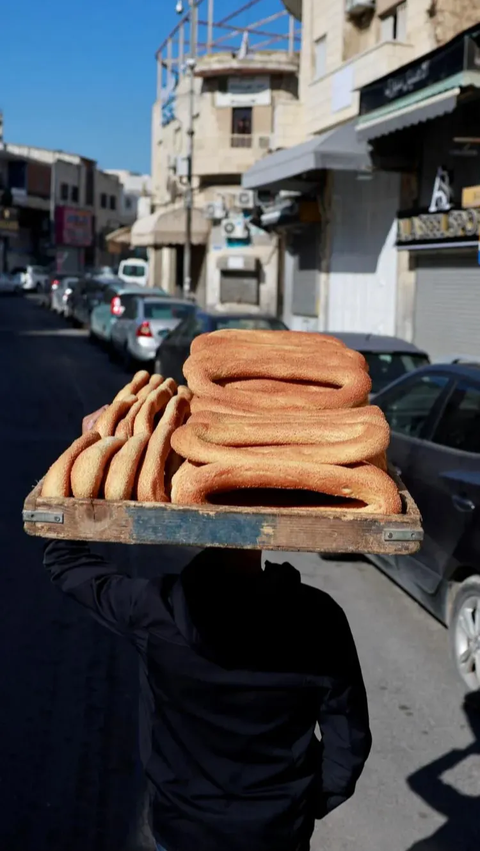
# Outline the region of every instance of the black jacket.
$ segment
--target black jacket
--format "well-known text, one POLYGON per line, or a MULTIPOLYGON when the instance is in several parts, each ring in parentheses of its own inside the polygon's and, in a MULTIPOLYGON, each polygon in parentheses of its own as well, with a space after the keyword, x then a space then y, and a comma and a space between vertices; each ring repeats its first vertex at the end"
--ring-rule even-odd
POLYGON ((228 550, 213 558, 205 550, 179 576, 165 576, 153 581, 127 577, 82 543, 56 541, 47 543, 44 561, 54 583, 84 606, 104 625, 131 640, 139 651, 142 671, 140 721, 141 757, 155 792, 153 811, 155 836, 172 851, 293 851, 311 835, 315 821, 351 797, 371 747, 366 696, 353 639, 343 610, 326 594, 301 583, 299 574, 290 564, 270 565, 260 574, 231 575, 226 569, 228 550), (323 735, 320 743, 314 734, 317 721, 323 735))

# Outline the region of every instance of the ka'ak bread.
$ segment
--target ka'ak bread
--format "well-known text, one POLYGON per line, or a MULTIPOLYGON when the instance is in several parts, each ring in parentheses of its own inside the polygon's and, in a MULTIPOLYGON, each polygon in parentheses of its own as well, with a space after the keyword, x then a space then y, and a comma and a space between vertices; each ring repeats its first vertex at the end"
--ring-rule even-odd
POLYGON ((144 434, 131 437, 119 450, 114 456, 111 461, 106 474, 104 489, 105 499, 120 501, 134 499, 134 490, 137 473, 149 440, 149 434, 144 434))
POLYGON ((149 382, 145 386, 141 388, 136 395, 139 401, 143 401, 148 397, 149 393, 158 388, 164 381, 163 375, 155 374, 151 376, 149 382))
POLYGON ((190 390, 198 396, 230 406, 256 411, 275 411, 286 407, 309 408, 320 410, 355 407, 365 402, 371 389, 371 381, 366 371, 360 367, 352 366, 342 358, 326 361, 295 353, 263 352, 260 358, 253 350, 248 357, 225 357, 212 362, 202 354, 189 356, 183 368, 190 390), (270 381, 268 389, 248 393, 245 389, 229 388, 228 382, 261 379, 270 381))
POLYGON ((141 502, 169 502, 169 480, 166 474, 167 464, 171 454, 171 438, 174 433, 182 424, 189 415, 189 401, 181 395, 177 395, 169 401, 162 417, 149 441, 147 450, 143 461, 138 479, 137 490, 137 499, 141 502))
POLYGON ((144 400, 138 399, 130 408, 124 418, 120 420, 115 430, 115 436, 125 438, 123 439, 128 439, 133 436, 134 430, 134 423, 137 415, 144 404, 144 400))
POLYGON ((95 498, 99 496, 106 468, 113 457, 125 443, 123 439, 116 437, 106 437, 93 444, 82 452, 76 460, 71 471, 71 485, 74 498, 95 498))
POLYGON ((325 345, 344 349, 348 349, 344 342, 332 336, 306 332, 259 330, 223 329, 197 336, 192 342, 190 350, 192 354, 209 349, 219 344, 223 346, 227 344, 234 348, 243 345, 279 346, 304 350, 325 345))
POLYGON ((256 459, 242 465, 219 462, 197 467, 186 461, 174 477, 172 484, 172 502, 181 505, 241 505, 244 497, 244 504, 268 508, 278 504, 277 499, 281 499, 283 505, 319 510, 382 514, 396 514, 402 511, 401 500, 395 485, 388 475, 375 466, 365 463, 348 467, 332 465, 313 465, 299 461, 277 464, 275 459, 256 459), (304 499, 312 495, 319 494, 317 505, 304 499))
POLYGON ((241 418, 218 417, 217 421, 203 422, 194 416, 189 423, 178 430, 173 437, 172 445, 177 453, 191 462, 202 464, 220 461, 241 463, 253 455, 268 458, 274 458, 279 462, 286 460, 309 460, 313 463, 328 464, 348 464, 361 462, 381 454, 388 448, 390 434, 387 422, 376 416, 349 422, 335 422, 317 419, 307 419, 300 422, 285 420, 276 423, 269 417, 241 418))
POLYGON ((136 395, 129 395, 120 400, 114 401, 100 416, 95 425, 95 430, 99 433, 102 438, 107 437, 114 436, 118 424, 130 409, 137 401, 136 395))
POLYGON ((168 379, 162 385, 148 395, 137 414, 134 421, 133 435, 145 434, 152 435, 154 428, 155 417, 164 410, 168 402, 172 396, 172 386, 168 379))
POLYGON ((123 399, 131 395, 136 395, 143 387, 149 383, 150 377, 149 371, 141 370, 134 375, 133 379, 118 392, 113 401, 115 402, 123 399))
POLYGON ((360 352, 341 346, 331 345, 323 343, 301 347, 297 345, 291 346, 278 344, 267 346, 262 346, 240 343, 233 346, 220 340, 194 352, 191 356, 197 359, 201 358, 211 366, 215 366, 219 363, 223 364, 226 360, 239 359, 250 359, 255 362, 265 356, 274 356, 282 360, 291 356, 301 356, 317 363, 337 363, 360 368, 368 372, 368 365, 366 360, 360 352))
POLYGON ((100 441, 100 435, 95 431, 89 431, 73 442, 71 446, 57 459, 47 472, 43 482, 41 496, 51 498, 70 497, 72 492, 70 482, 71 470, 76 460, 83 451, 94 444, 100 441))

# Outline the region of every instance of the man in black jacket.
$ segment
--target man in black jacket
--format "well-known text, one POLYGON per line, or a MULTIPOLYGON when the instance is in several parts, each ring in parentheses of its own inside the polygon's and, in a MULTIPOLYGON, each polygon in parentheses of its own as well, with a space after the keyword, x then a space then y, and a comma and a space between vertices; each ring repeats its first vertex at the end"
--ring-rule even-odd
POLYGON ((54 583, 90 611, 98 621, 135 644, 141 660, 140 748, 142 761, 153 791, 153 832, 161 848, 176 851, 307 851, 315 822, 351 797, 371 747, 366 695, 354 642, 344 612, 328 595, 301 582, 300 574, 290 564, 261 566, 261 554, 230 550, 204 550, 177 576, 163 576, 153 581, 127 577, 83 543, 51 540, 45 548, 44 563, 54 583), (314 733, 318 722, 321 742, 314 733))

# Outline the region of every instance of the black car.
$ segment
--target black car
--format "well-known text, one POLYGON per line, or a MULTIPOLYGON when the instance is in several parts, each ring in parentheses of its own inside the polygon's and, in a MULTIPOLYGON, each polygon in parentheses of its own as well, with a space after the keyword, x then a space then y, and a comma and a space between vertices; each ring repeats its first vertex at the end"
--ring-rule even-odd
POLYGON ((77 327, 88 327, 90 322, 90 316, 94 308, 103 301, 105 291, 112 282, 123 285, 119 279, 90 276, 82 276, 75 284, 72 292, 69 297, 68 306, 68 316, 77 327))
POLYGON ((375 403, 382 408, 391 427, 392 438, 389 456, 418 505, 423 518, 425 537, 421 549, 413 556, 372 556, 372 561, 403 587, 436 617, 449 627, 451 648, 458 672, 469 689, 480 689, 480 365, 472 364, 429 365, 400 379, 375 397, 375 403))
POLYGON ((197 307, 194 312, 180 323, 162 342, 157 351, 154 371, 158 373, 172 377, 178 382, 183 382, 183 365, 190 353, 190 347, 193 339, 203 333, 232 328, 248 330, 288 330, 286 325, 280 320, 271 316, 248 313, 225 313, 204 310, 197 307))

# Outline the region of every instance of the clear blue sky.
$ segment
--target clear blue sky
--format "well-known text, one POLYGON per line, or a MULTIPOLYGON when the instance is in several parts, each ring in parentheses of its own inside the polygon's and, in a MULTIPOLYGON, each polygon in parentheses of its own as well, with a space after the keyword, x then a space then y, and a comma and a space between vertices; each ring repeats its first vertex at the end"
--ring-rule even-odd
MULTIPOLYGON (((155 96, 156 77, 154 52, 176 23, 175 0, 43 0, 2 0, 1 14, 0 108, 4 115, 4 137, 6 141, 67 150, 95 158, 103 168, 126 168, 146 173, 150 170, 151 109, 155 96)), ((258 6, 234 22, 245 25, 282 8, 279 0, 263 0, 258 6)), ((216 18, 223 16, 244 3, 239 0, 216 0, 216 18)))

